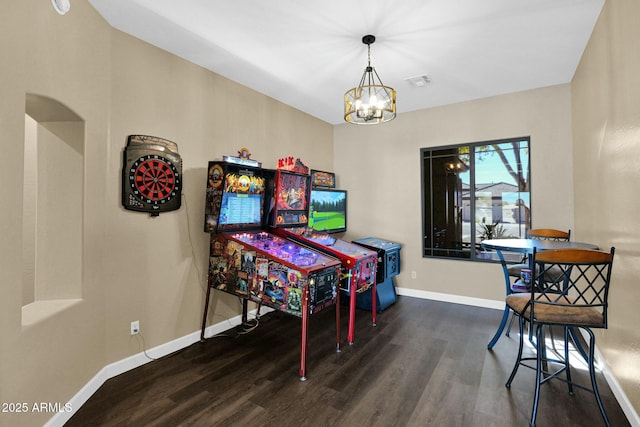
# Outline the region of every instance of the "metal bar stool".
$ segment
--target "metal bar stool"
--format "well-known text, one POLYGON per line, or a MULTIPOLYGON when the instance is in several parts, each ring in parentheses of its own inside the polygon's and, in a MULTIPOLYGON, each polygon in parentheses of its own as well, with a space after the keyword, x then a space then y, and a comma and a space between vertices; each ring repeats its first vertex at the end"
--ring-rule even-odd
POLYGON ((592 328, 607 329, 607 318, 608 296, 612 265, 615 250, 612 246, 610 252, 585 249, 563 249, 551 250, 537 253, 534 249, 532 258, 535 269, 535 279, 529 293, 513 294, 508 295, 505 300, 508 307, 518 316, 520 333, 518 355, 511 374, 506 383, 506 387, 510 388, 519 366, 536 370, 536 384, 530 425, 535 426, 541 384, 556 378, 567 383, 569 394, 574 396, 574 387, 593 392, 605 424, 610 425, 596 383, 594 359, 595 338, 592 328), (571 377, 568 343, 572 329, 583 329, 589 336, 587 362, 591 383, 591 388, 574 383, 571 377), (545 346, 543 331, 544 326, 558 326, 564 329, 564 357, 550 358, 545 346), (526 321, 536 333, 536 355, 532 357, 522 357, 523 349, 523 328, 526 321), (562 274, 551 283, 547 275, 552 268, 561 270, 562 274), (560 363, 561 367, 552 372, 542 367, 560 363), (530 366, 531 361, 535 361, 535 366, 530 366))

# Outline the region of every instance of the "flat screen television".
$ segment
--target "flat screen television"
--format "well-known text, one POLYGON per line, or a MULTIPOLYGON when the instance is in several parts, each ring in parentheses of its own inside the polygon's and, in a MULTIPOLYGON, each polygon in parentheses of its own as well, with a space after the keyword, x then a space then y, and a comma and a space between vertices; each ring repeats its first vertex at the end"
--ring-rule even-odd
POLYGON ((308 227, 320 231, 324 231, 328 233, 334 233, 345 232, 347 229, 347 191, 345 190, 316 188, 311 190, 309 217, 308 227))

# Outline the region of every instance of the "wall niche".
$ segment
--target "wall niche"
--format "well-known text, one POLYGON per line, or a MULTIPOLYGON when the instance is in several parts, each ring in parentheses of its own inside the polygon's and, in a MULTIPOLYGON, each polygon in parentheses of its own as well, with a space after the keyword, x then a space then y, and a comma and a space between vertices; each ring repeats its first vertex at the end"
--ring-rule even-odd
POLYGON ((82 296, 84 205, 84 162, 85 124, 83 119, 65 105, 51 98, 27 93, 25 105, 25 132, 24 144, 22 250, 22 327, 34 324, 80 301, 82 296))

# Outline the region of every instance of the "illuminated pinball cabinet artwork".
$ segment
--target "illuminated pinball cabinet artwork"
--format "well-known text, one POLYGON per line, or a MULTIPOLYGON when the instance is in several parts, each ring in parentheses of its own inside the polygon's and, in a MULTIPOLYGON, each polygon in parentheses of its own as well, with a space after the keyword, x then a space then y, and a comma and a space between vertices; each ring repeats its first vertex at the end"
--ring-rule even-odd
POLYGON ((302 381, 306 379, 307 333, 309 316, 329 307, 336 306, 336 350, 340 351, 339 300, 340 261, 318 251, 295 243, 265 231, 265 215, 272 198, 273 171, 231 161, 226 161, 213 161, 208 163, 207 189, 205 211, 205 231, 211 233, 208 282, 200 340, 204 340, 208 309, 212 290, 222 291, 242 298, 243 304, 242 322, 247 322, 247 303, 250 301, 300 318, 302 323, 301 350, 299 374, 302 381))
MULTIPOLYGON (((274 183, 275 204, 269 217, 269 224, 275 234, 326 254, 339 259, 341 264, 341 276, 340 289, 343 294, 348 297, 349 305, 349 317, 347 343, 353 344, 355 337, 355 323, 356 295, 371 288, 375 294, 376 280, 377 252, 336 237, 326 231, 317 230, 308 227, 310 194, 312 183, 308 168, 298 159, 294 161, 290 158, 279 160, 274 183)), ((371 303, 372 319, 372 325, 376 326, 376 299, 372 299, 371 303)), ((338 228, 345 232, 346 226, 338 228)))

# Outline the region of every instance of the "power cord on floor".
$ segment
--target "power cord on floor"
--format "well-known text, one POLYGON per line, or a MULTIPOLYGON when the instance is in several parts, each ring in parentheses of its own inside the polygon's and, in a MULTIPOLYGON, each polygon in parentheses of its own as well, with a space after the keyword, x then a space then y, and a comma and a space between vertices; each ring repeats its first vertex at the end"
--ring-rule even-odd
MULTIPOLYGON (((256 321, 254 325, 251 325, 251 319, 249 319, 245 322, 238 326, 237 331, 237 336, 247 334, 253 331, 259 326, 260 322, 259 320, 260 316, 260 312, 261 304, 259 304, 255 314, 252 321, 256 321)), ((244 302, 242 298, 238 298, 242 308, 244 309, 244 302)))
POLYGON ((249 319, 245 322, 241 324, 237 325, 232 324, 228 318, 227 321, 232 327, 232 329, 211 336, 205 339, 216 338, 237 338, 242 335, 248 334, 254 330, 260 325, 259 316, 255 316, 253 319, 249 319), (235 334, 230 334, 229 331, 235 331, 235 334))
POLYGON ((240 325, 239 325, 237 334, 240 335, 248 334, 249 333, 256 329, 259 325, 259 317, 254 317, 256 318, 252 319, 256 323, 252 325, 251 324, 251 319, 244 323, 240 325))
MULTIPOLYGON (((248 334, 257 328, 260 324, 260 306, 259 306, 256 313, 254 314, 252 319, 249 319, 245 322, 241 324, 237 325, 232 324, 230 319, 226 319, 228 324, 232 327, 230 330, 219 333, 204 339, 215 338, 237 338, 242 335, 248 334), (235 329, 235 334, 229 334, 229 331, 234 331, 235 329)), ((243 305, 243 299, 239 297, 238 300, 243 305)))

